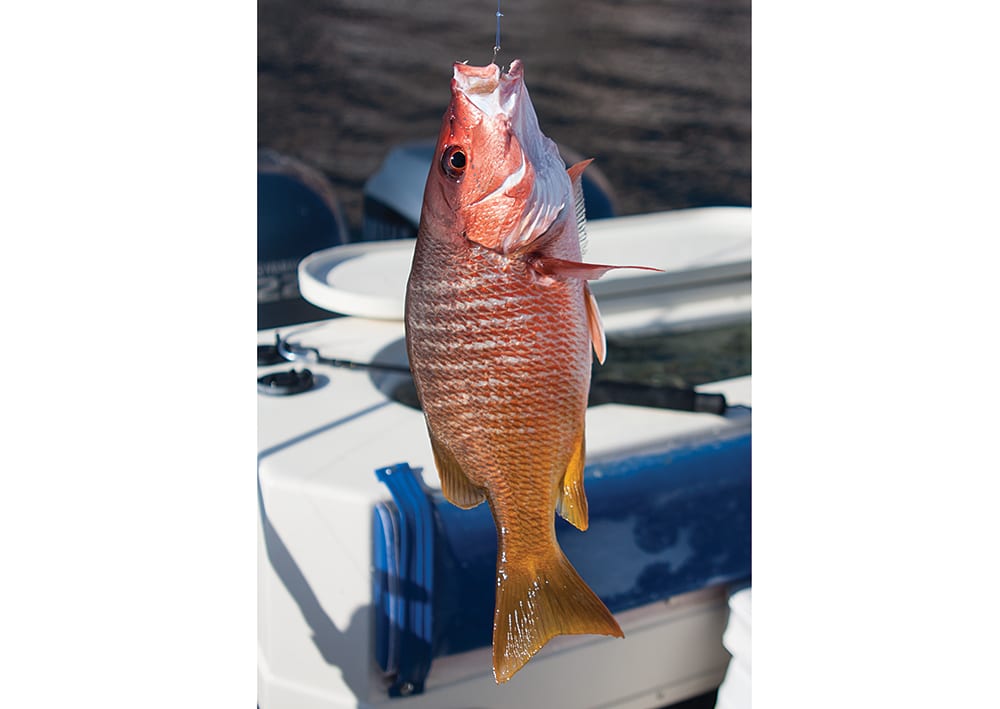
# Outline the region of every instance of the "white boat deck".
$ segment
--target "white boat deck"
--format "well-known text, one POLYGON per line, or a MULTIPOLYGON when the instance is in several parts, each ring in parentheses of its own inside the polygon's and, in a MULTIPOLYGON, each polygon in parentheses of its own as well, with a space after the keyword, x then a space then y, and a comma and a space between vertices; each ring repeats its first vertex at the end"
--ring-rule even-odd
MULTIPOLYGON (((288 362, 260 368, 259 374, 307 366, 318 379, 313 390, 290 396, 259 396, 258 423, 260 511, 259 602, 259 701, 261 707, 401 706, 412 707, 519 706, 659 707, 719 686, 729 658, 720 641, 727 614, 725 596, 719 588, 625 612, 619 617, 628 641, 596 637, 556 638, 509 683, 497 689, 490 674, 489 647, 435 661, 423 695, 389 700, 371 648, 371 507, 390 497, 373 470, 404 461, 421 471, 428 486, 439 486, 422 413, 392 400, 384 392, 400 374, 288 362), (552 675, 596 678, 556 697, 552 675)), ((690 327, 697 323, 748 320, 750 311, 749 210, 726 208, 612 220, 592 224, 588 261, 678 266, 654 278, 622 271, 596 291, 609 333, 629 329, 690 327), (649 253, 664 255, 650 262, 649 253)), ((365 314, 279 329, 283 337, 325 356, 362 362, 405 364, 402 300, 410 244, 390 242, 348 246, 304 260, 300 272, 303 295, 315 303, 365 314)), ((680 443, 691 436, 714 436, 750 426, 750 376, 707 384, 701 389, 725 394, 731 409, 723 416, 608 404, 587 410, 588 461, 680 443)), ((273 345, 276 331, 260 331, 257 342, 273 345)))

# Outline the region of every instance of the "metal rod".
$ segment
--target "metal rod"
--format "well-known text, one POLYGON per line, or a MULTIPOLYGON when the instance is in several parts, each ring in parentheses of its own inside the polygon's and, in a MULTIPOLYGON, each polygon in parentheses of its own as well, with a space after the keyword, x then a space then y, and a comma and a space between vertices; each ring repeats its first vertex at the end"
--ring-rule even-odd
POLYGON ((281 337, 280 333, 276 333, 276 347, 280 355, 289 361, 303 360, 310 363, 323 364, 336 367, 352 369, 370 369, 411 373, 408 366, 372 362, 368 363, 358 362, 350 360, 324 357, 320 355, 318 349, 291 343, 281 337))

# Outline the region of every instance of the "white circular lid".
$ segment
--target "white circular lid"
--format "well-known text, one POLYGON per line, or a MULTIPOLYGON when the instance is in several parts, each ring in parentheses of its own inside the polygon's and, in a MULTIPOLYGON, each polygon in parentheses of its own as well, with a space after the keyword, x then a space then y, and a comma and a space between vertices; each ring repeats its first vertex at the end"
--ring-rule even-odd
MULTIPOLYGON (((654 291, 713 278, 750 275, 750 208, 714 207, 615 218, 588 223, 589 248, 583 260, 594 263, 653 266, 664 270, 660 273, 630 270, 613 271, 599 281, 591 282, 597 300, 636 291, 654 291)), ((326 310, 351 316, 400 321, 404 318, 405 291, 416 240, 412 239, 355 243, 314 252, 301 262, 298 269, 300 293, 305 300, 326 310)))
POLYGON ((416 239, 402 239, 389 241, 348 244, 316 252, 303 259, 298 268, 299 286, 303 298, 314 305, 335 312, 353 316, 380 319, 402 320, 404 316, 405 289, 416 239))

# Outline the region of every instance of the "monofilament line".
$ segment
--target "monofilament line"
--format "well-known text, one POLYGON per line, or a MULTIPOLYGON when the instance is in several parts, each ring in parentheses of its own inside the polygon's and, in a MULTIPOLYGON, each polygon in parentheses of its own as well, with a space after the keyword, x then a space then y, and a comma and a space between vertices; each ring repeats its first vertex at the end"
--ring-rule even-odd
POLYGON ((498 0, 496 15, 497 22, 496 29, 495 45, 493 49, 493 62, 495 65, 497 56, 501 50, 500 42, 501 28, 501 19, 503 15, 500 8, 501 0, 498 0))

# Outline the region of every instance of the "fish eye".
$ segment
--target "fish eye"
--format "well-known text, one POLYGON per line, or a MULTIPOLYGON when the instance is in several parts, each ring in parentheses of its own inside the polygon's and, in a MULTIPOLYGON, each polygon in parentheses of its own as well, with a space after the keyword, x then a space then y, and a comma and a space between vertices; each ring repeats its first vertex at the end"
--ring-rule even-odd
POLYGON ((453 145, 446 148, 442 156, 441 166, 446 175, 454 179, 461 177, 467 167, 468 159, 466 151, 460 146, 453 145))

